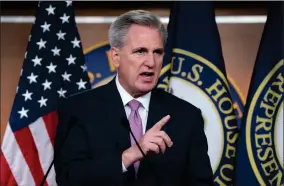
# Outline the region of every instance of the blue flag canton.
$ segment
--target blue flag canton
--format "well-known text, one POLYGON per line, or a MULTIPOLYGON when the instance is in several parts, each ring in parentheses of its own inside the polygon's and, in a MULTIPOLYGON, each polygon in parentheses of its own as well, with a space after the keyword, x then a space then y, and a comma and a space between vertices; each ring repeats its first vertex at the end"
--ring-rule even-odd
POLYGON ((84 59, 84 55, 82 50, 82 46, 76 25, 74 13, 71 0, 66 2, 40 2, 35 21, 33 25, 24 59, 24 63, 20 75, 20 80, 16 91, 16 95, 10 117, 10 124, 13 131, 23 128, 30 124, 40 117, 50 112, 55 110, 59 100, 68 96, 90 88, 90 86, 84 59))

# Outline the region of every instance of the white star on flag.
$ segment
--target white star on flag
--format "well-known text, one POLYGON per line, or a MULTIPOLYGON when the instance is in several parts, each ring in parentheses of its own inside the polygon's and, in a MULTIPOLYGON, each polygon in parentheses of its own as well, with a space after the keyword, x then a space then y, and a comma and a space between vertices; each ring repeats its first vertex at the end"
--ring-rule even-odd
POLYGON ((32 100, 31 96, 33 93, 28 91, 27 89, 26 92, 27 93, 21 94, 25 97, 25 101, 30 100, 32 100))
POLYGON ((77 48, 76 47, 80 48, 80 44, 79 46, 80 41, 76 39, 78 38, 75 37, 73 41, 70 42, 73 43, 73 48, 77 48))
POLYGON ((62 74, 63 80, 64 82, 65 80, 70 82, 70 79, 69 79, 71 75, 72 74, 67 74, 66 70, 64 74, 62 74))
POLYGON ((86 65, 84 65, 80 67, 83 69, 83 72, 87 71, 87 69, 86 65))
POLYGON ((46 45, 46 41, 44 41, 43 42, 42 37, 38 43, 37 41, 37 45, 39 45, 39 50, 42 48, 46 48, 45 43, 46 45))
POLYGON ((70 16, 68 16, 64 13, 62 17, 59 18, 62 20, 62 24, 66 22, 69 23, 69 20, 70 16))
POLYGON ((45 67, 49 69, 48 73, 49 73, 53 72, 56 73, 55 67, 56 69, 57 65, 53 65, 52 61, 49 66, 47 66, 45 67))
POLYGON ((58 36, 58 40, 61 40, 59 39, 65 40, 64 35, 65 37, 66 33, 63 33, 61 30, 57 33, 55 34, 58 36))
POLYGON ((57 91, 59 95, 59 97, 65 97, 65 93, 68 91, 64 90, 63 89, 62 87, 59 91, 57 91))
POLYGON ((73 64, 75 64, 76 57, 73 57, 71 53, 68 59, 67 57, 66 60, 68 61, 68 65, 73 64))
POLYGON ((37 101, 40 103, 40 108, 43 106, 47 106, 46 103, 48 99, 47 99, 42 96, 41 95, 41 99, 37 101))
POLYGON ((66 4, 67 7, 71 5, 72 5, 72 1, 66 1, 67 5, 66 4))
POLYGON ((53 56, 60 56, 60 53, 61 49, 58 49, 56 45, 55 48, 51 50, 53 52, 53 56))
POLYGON ((76 83, 78 85, 78 89, 79 91, 82 87, 82 89, 86 89, 85 85, 87 82, 86 81, 82 81, 82 79, 80 79, 80 81, 76 83))
POLYGON ((37 79, 38 75, 34 75, 33 72, 32 72, 30 76, 27 76, 27 77, 30 81, 29 82, 30 84, 34 82, 37 83, 36 77, 37 79))
POLYGON ((38 58, 38 56, 35 56, 35 58, 31 60, 34 62, 34 67, 37 65, 41 65, 41 62, 42 58, 38 58))
POLYGON ((26 111, 24 107, 22 107, 22 110, 17 112, 20 114, 20 118, 22 119, 24 117, 28 118, 27 112, 30 110, 27 109, 26 111))
POLYGON ((53 14, 54 15, 55 14, 54 11, 56 8, 51 6, 51 4, 48 8, 46 8, 47 13, 48 11, 48 15, 53 14))
POLYGON ((49 89, 51 89, 50 84, 51 86, 52 82, 50 82, 46 79, 44 83, 41 84, 44 86, 44 90, 49 89))
POLYGON ((50 28, 51 24, 47 24, 47 22, 45 22, 43 26, 42 24, 41 26, 43 29, 43 33, 45 33, 45 31, 50 31, 49 26, 50 28))

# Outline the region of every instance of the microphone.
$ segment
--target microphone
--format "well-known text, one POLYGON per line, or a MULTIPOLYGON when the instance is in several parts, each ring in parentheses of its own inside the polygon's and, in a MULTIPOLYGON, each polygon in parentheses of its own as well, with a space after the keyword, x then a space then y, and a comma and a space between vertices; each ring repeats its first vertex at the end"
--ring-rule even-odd
POLYGON ((142 154, 145 159, 146 157, 146 155, 143 151, 137 140, 134 135, 129 124, 129 122, 127 118, 125 117, 123 117, 122 120, 122 122, 121 122, 124 127, 130 132, 137 146, 142 154))
MULTIPOLYGON (((73 128, 75 122, 74 120, 75 120, 77 120, 72 118, 73 120, 74 121, 70 122, 68 122, 69 124, 67 128, 66 136, 62 139, 64 139, 62 142, 62 144, 60 148, 59 147, 60 151, 61 151, 61 150, 64 145, 66 141, 68 136, 71 129, 72 128, 73 128)), ((40 186, 44 186, 44 182, 45 182, 50 171, 54 163, 56 156, 55 158, 55 154, 54 153, 54 157, 50 165, 49 166, 49 167, 41 182, 40 186)), ((59 128, 59 125, 58 126, 59 128)))
POLYGON ((44 182, 45 182, 48 175, 51 169, 53 164, 54 164, 54 157, 46 173, 43 178, 41 183, 40 186, 44 186, 44 182))
POLYGON ((144 159, 149 162, 149 165, 152 169, 153 171, 154 169, 153 173, 154 171, 156 186, 158 182, 157 178, 158 180, 158 176, 155 168, 150 160, 143 151, 137 140, 134 135, 131 129, 128 119, 125 117, 123 117, 121 122, 124 127, 130 132, 135 142, 138 147, 139 150, 142 154, 144 159))

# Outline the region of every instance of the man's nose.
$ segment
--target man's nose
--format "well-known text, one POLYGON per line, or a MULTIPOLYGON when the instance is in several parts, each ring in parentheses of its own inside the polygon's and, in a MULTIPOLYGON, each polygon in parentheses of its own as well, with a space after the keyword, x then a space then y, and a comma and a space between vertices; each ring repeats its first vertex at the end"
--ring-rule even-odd
POLYGON ((146 65, 150 68, 153 68, 155 64, 155 58, 154 54, 151 54, 147 55, 147 58, 145 64, 146 65))

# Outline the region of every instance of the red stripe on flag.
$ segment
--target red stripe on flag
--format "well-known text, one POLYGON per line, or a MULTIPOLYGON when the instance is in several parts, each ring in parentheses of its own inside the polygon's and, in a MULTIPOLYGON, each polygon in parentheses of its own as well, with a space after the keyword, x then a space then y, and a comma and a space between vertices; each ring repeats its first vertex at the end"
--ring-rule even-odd
POLYGON ((0 180, 1 178, 0 184, 1 182, 1 186, 3 185, 4 186, 17 186, 17 184, 13 175, 8 164, 4 155, 1 149, 1 156, 0 154, 1 158, 1 171, 0 176, 1 176, 0 180))
POLYGON ((51 112, 47 114, 42 117, 44 121, 48 134, 50 138, 50 140, 53 146, 54 146, 54 141, 56 133, 57 123, 58 125, 58 119, 56 111, 52 111, 54 112, 51 112))
MULTIPOLYGON (((26 127, 14 133, 18 144, 29 167, 30 170, 36 184, 36 185, 40 185, 41 182, 44 176, 42 168, 40 162, 39 158, 38 151, 34 142, 33 137, 28 127, 26 127)), ((45 184, 47 185, 46 181, 45 184)))

